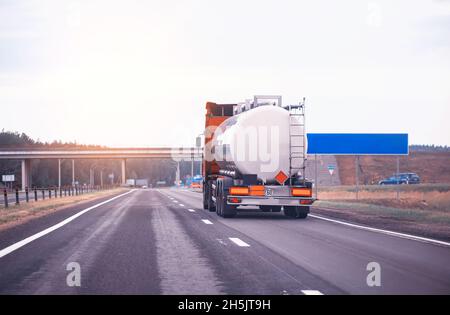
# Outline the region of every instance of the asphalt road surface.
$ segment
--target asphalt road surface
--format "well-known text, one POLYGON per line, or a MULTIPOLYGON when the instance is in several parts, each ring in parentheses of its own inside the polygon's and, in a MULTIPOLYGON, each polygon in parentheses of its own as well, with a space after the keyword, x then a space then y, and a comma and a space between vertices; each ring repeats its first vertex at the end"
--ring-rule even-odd
POLYGON ((450 244, 416 240, 364 229, 315 217, 299 220, 289 218, 280 213, 262 213, 257 210, 246 209, 235 218, 225 219, 202 209, 201 193, 178 189, 149 189, 133 191, 113 198, 109 197, 65 209, 0 233, 0 294, 96 294, 100 293, 137 294, 419 294, 450 294, 450 244), (373 270, 366 270, 370 262, 380 265, 380 286, 369 286, 366 279, 373 270), (73 283, 75 271, 80 287, 73 283))

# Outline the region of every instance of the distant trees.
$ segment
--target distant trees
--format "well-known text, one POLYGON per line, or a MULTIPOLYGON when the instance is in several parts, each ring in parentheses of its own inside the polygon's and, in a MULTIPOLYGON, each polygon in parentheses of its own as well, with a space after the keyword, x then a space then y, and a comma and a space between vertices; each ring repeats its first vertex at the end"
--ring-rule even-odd
POLYGON ((410 151, 417 152, 450 152, 450 147, 446 145, 445 146, 435 145, 412 145, 408 148, 410 148, 410 151))
MULTIPOLYGON (((148 179, 149 183, 155 185, 157 181, 165 181, 170 185, 174 184, 177 165, 175 161, 166 159, 129 159, 127 162, 127 178, 139 178, 148 179)), ((96 160, 92 159, 75 159, 75 180, 81 184, 90 182, 90 169, 94 169, 94 181, 96 185, 100 185, 100 173, 103 172, 103 184, 110 183, 109 174, 114 174, 114 183, 120 182, 121 167, 119 161, 113 159, 109 160, 103 159, 96 160)), ((105 148, 104 146, 94 145, 85 145, 74 142, 70 142, 54 141, 50 143, 33 139, 24 133, 6 131, 2 130, 0 133, 0 148, 38 148, 55 149, 59 148, 72 149, 86 149, 105 148)), ((53 159, 32 160, 32 185, 39 187, 56 186, 58 183, 58 171, 57 160, 53 159)), ((20 161, 10 160, 0 160, 0 176, 4 174, 16 174, 16 180, 15 185, 19 185, 21 181, 20 161)), ((62 160, 62 185, 70 185, 72 180, 72 164, 71 160, 62 160)), ((180 163, 180 167, 181 179, 191 173, 191 163, 187 161, 180 163)), ((200 166, 200 162, 195 162, 195 173, 198 174, 200 166)), ((0 187, 2 185, 0 177, 0 187)))

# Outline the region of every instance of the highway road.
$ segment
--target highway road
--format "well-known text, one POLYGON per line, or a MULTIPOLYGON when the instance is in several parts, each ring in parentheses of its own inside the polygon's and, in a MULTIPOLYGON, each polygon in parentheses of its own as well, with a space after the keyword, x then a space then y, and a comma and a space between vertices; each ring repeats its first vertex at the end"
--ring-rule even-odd
POLYGON ((450 244, 422 241, 359 228, 315 217, 299 220, 289 218, 280 213, 263 213, 248 208, 233 219, 224 219, 201 208, 201 193, 180 189, 148 189, 132 191, 112 198, 108 197, 68 208, 0 232, 0 294, 94 294, 98 293, 141 294, 416 294, 450 294, 450 244), (380 265, 380 286, 368 286, 366 279, 370 272, 366 268, 371 261, 380 265), (74 269, 66 269, 75 263, 79 266, 80 286, 68 286, 67 279, 74 269))

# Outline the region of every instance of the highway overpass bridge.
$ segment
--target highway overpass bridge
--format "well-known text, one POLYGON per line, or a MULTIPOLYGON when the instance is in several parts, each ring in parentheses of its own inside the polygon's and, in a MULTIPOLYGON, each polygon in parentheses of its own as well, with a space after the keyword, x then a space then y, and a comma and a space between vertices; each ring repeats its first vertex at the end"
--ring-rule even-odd
POLYGON ((140 158, 166 159, 181 160, 187 160, 194 161, 202 158, 202 148, 194 147, 177 148, 171 147, 160 147, 158 148, 149 147, 145 148, 109 148, 87 149, 66 149, 20 148, 0 148, 0 159, 5 160, 21 160, 22 188, 31 187, 31 161, 34 159, 58 159, 58 185, 61 186, 61 161, 64 159, 72 159, 72 182, 75 182, 75 159, 117 159, 121 161, 121 181, 124 185, 126 181, 126 163, 127 159, 140 158))

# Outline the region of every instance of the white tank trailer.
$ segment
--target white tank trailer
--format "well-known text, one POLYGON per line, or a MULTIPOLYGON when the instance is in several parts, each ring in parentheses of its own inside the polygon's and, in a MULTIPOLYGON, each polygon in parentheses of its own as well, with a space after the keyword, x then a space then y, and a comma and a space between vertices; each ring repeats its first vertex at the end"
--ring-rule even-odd
POLYGON ((290 147, 295 147, 299 157, 292 160, 292 173, 301 172, 304 161, 303 157, 304 137, 304 127, 300 123, 299 117, 289 115, 289 111, 281 107, 267 105, 257 107, 230 117, 222 123, 214 133, 212 148, 212 154, 221 169, 236 172, 242 175, 255 174, 264 184, 275 183, 277 174, 281 171, 288 176, 290 170, 290 147), (296 125, 291 128, 299 137, 290 137, 290 120, 296 125))
POLYGON ((282 106, 280 96, 255 96, 253 100, 238 104, 225 104, 207 103, 206 127, 215 127, 212 137, 205 137, 205 157, 209 157, 203 164, 204 179, 203 194, 204 208, 212 211, 216 211, 218 215, 225 217, 232 217, 236 215, 240 206, 256 206, 265 212, 279 212, 283 210, 285 215, 296 218, 306 218, 309 211, 309 206, 315 201, 312 197, 312 184, 304 178, 305 153, 306 143, 304 117, 305 106, 304 101, 297 105, 282 106))

